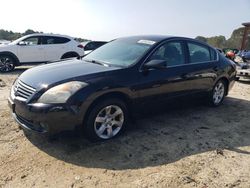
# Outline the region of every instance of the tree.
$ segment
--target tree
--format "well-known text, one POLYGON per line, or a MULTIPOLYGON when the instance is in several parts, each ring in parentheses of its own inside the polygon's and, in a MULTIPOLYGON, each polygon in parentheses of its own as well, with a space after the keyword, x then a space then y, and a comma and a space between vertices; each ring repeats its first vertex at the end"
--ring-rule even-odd
POLYGON ((242 41, 243 39, 244 27, 240 27, 242 28, 239 28, 233 31, 232 35, 231 36, 227 41, 226 46, 228 46, 230 48, 240 48, 241 46, 242 41))
POLYGON ((218 36, 211 37, 207 39, 207 43, 211 45, 212 46, 213 46, 217 48, 224 48, 226 43, 226 39, 225 36, 220 36, 222 35, 218 36))
POLYGON ((206 38, 202 36, 197 36, 195 39, 206 43, 207 42, 207 38, 206 38))
MULTIPOLYGON (((212 46, 219 48, 234 48, 239 49, 241 46, 242 41, 243 37, 244 27, 240 27, 240 28, 234 30, 232 33, 231 37, 228 40, 224 37, 226 36, 219 35, 221 36, 216 36, 207 38, 202 36, 197 36, 195 39, 199 40, 203 42, 206 42, 212 46)), ((247 45, 247 49, 250 49, 250 37, 248 37, 248 41, 249 41, 247 45)))
POLYGON ((16 40, 18 38, 19 38, 23 35, 20 33, 15 33, 11 31, 3 30, 1 28, 0 33, 0 39, 11 40, 9 41, 16 40))
POLYGON ((23 34, 23 35, 27 35, 36 33, 38 32, 33 31, 35 30, 27 29, 23 34))

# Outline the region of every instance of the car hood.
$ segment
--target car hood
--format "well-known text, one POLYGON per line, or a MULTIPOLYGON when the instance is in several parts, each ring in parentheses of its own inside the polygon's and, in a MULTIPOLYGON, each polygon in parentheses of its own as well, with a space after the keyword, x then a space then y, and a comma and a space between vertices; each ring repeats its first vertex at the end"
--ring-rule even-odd
POLYGON ((7 50, 5 49, 13 48, 14 45, 9 43, 10 44, 1 44, 0 47, 0 51, 7 50))
POLYGON ((36 89, 41 88, 45 86, 56 85, 56 84, 74 80, 86 81, 91 78, 95 76, 97 74, 104 73, 108 71, 119 69, 121 68, 116 67, 107 67, 102 65, 86 62, 82 60, 75 59, 71 59, 73 60, 62 61, 45 65, 38 66, 30 69, 24 72, 24 73, 20 75, 19 79, 26 84, 36 89))

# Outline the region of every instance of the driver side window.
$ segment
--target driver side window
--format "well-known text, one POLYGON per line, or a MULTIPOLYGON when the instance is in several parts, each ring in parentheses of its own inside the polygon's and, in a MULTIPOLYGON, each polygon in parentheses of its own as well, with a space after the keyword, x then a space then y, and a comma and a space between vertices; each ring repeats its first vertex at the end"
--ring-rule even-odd
POLYGON ((168 42, 157 49, 153 54, 150 59, 151 60, 164 60, 166 61, 168 66, 172 66, 181 65, 185 63, 185 58, 181 42, 168 42))
POLYGON ((22 42, 26 43, 24 44, 27 45, 38 45, 39 43, 39 38, 37 37, 30 37, 28 38, 23 40, 22 42))

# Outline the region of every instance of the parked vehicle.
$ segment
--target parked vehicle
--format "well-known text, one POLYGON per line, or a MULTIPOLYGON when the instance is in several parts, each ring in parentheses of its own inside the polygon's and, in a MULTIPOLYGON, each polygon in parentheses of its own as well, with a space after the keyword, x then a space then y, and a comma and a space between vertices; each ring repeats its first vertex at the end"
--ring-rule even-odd
POLYGON ((10 43, 10 41, 4 40, 0 40, 0 45, 5 45, 10 43))
POLYGON ((83 129, 85 134, 92 140, 104 140, 112 138, 118 135, 124 130, 127 125, 131 109, 135 109, 142 103, 153 102, 158 103, 169 98, 198 93, 204 93, 208 94, 207 99, 212 106, 219 106, 234 84, 236 73, 235 64, 230 61, 213 48, 204 43, 191 39, 179 37, 151 36, 137 36, 117 39, 97 49, 88 55, 81 59, 75 59, 41 66, 32 68, 21 74, 12 87, 11 91, 11 95, 8 101, 15 119, 24 129, 40 133, 54 133, 64 130, 71 130, 80 125, 83 129))
POLYGON ((82 45, 78 42, 74 40, 74 38, 68 36, 49 34, 32 34, 23 37, 12 42, 7 45, 0 46, 0 72, 8 72, 13 70, 17 66, 23 65, 29 63, 41 63, 74 57, 78 57, 84 55, 84 50, 82 45))
POLYGON ((245 51, 241 51, 239 55, 242 59, 243 62, 239 63, 240 62, 236 62, 237 66, 237 75, 239 79, 243 78, 244 79, 248 79, 249 81, 250 77, 250 51, 244 50, 245 51))
POLYGON ((244 50, 246 51, 242 51, 240 55, 242 58, 244 62, 250 61, 250 51, 244 50))
POLYGON ((84 44, 84 48, 85 54, 88 54, 94 50, 98 48, 107 43, 108 42, 100 41, 90 41, 84 44))

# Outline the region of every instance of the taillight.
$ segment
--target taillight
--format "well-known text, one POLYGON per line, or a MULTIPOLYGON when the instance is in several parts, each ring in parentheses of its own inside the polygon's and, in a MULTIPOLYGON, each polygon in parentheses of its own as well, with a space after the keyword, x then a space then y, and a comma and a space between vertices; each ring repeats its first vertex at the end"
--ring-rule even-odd
POLYGON ((83 50, 84 46, 81 44, 80 44, 76 47, 82 48, 83 50))

